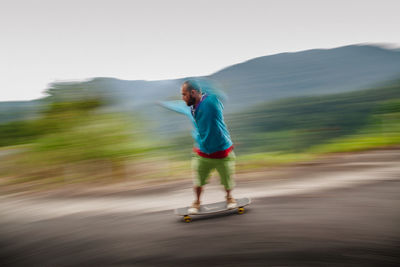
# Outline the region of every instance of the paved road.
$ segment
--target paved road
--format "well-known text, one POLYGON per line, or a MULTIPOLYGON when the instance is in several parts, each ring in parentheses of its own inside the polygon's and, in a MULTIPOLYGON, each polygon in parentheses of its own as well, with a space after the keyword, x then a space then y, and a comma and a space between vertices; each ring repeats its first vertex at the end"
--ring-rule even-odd
MULTIPOLYGON (((251 195, 255 200, 243 216, 231 213, 215 216, 199 217, 189 224, 183 223, 179 217, 173 215, 170 207, 183 200, 191 201, 191 193, 189 188, 163 189, 117 193, 105 196, 57 197, 1 197, 0 202, 0 266, 304 266, 400 266, 400 151, 381 151, 374 154, 362 154, 326 165, 300 167, 290 170, 291 179, 240 181, 236 195, 251 195)), ((206 197, 209 201, 219 199, 222 193, 217 185, 213 184, 208 189, 206 197)))

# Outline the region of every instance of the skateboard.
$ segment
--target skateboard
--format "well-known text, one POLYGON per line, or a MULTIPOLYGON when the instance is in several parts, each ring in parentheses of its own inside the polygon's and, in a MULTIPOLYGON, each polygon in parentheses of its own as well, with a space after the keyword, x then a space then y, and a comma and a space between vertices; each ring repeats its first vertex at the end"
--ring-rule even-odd
POLYGON ((188 211, 190 207, 186 207, 180 208, 175 209, 175 214, 181 216, 183 216, 184 221, 188 223, 192 221, 192 217, 190 216, 199 215, 205 215, 222 212, 230 210, 237 210, 238 214, 243 214, 245 211, 244 207, 250 204, 252 199, 248 198, 239 198, 241 199, 236 199, 237 205, 238 206, 232 209, 228 209, 226 206, 226 201, 224 201, 213 203, 201 205, 198 213, 193 214, 189 214, 188 211))

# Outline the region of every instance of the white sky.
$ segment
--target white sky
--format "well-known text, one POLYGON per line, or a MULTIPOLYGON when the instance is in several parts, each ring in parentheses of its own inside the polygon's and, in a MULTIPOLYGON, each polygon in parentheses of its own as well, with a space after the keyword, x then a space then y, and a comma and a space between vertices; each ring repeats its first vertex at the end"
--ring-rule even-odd
POLYGON ((317 48, 329 48, 358 43, 388 43, 400 48, 400 1, 396 0, 267 0, 263 1, 247 0, 142 0, 0 0, 0 101, 37 99, 42 96, 49 83, 58 80, 83 79, 94 77, 112 77, 130 80, 144 79, 148 80, 169 79, 210 74, 223 68, 259 56, 317 48))

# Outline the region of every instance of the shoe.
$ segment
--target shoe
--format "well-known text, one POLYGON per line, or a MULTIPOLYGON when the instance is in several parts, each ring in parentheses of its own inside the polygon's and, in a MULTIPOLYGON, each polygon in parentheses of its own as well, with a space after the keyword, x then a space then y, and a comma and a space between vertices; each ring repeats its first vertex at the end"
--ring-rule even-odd
POLYGON ((237 203, 235 199, 233 197, 229 197, 229 199, 228 197, 226 201, 227 203, 227 209, 233 209, 237 207, 237 203))
POLYGON ((200 206, 200 202, 197 202, 195 201, 188 210, 188 213, 191 214, 195 214, 199 212, 200 206))

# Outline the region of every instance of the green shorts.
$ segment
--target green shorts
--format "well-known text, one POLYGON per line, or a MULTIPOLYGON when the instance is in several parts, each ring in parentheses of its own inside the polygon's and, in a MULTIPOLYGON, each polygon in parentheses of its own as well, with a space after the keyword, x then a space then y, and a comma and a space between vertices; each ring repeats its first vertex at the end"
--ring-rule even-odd
POLYGON ((192 160, 192 168, 194 173, 193 177, 194 177, 193 181, 196 186, 203 186, 208 183, 208 180, 212 171, 216 169, 220 176, 220 182, 227 190, 231 190, 235 185, 233 178, 235 171, 235 161, 236 157, 232 150, 227 157, 221 159, 217 159, 205 158, 195 154, 192 160))

